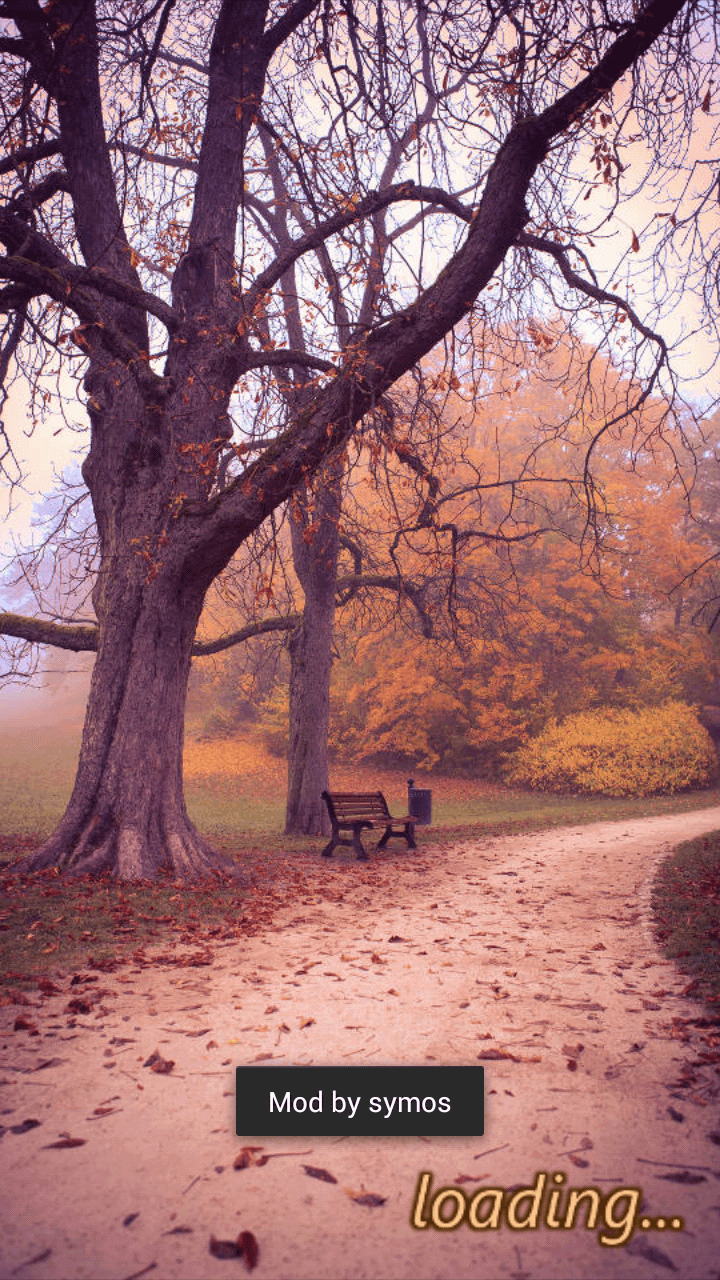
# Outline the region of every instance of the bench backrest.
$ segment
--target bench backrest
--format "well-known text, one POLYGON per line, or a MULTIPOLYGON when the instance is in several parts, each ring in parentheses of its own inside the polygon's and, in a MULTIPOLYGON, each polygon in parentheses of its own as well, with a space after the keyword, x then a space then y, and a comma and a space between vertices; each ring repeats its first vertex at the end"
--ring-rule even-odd
POLYGON ((383 793, 379 791, 372 793, 336 792, 323 792, 323 797, 326 801, 332 820, 333 816, 339 823, 351 822, 353 819, 390 820, 390 814, 383 793))

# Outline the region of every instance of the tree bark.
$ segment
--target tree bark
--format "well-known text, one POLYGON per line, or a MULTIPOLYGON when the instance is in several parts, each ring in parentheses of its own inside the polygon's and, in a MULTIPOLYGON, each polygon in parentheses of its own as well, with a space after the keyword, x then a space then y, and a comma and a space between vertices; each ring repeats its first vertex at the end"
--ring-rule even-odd
POLYGON ((152 879, 164 868, 182 878, 203 877, 223 865, 189 820, 183 796, 182 763, 184 709, 192 643, 203 595, 178 587, 168 574, 130 602, 119 590, 100 631, 100 646, 92 680, 76 782, 67 810, 51 839, 26 863, 29 871, 53 865, 78 874, 112 869, 122 880, 152 879))
POLYGON ((290 647, 288 786, 285 829, 288 834, 329 834, 329 822, 321 793, 329 787, 328 743, 333 635, 339 548, 339 522, 341 507, 342 461, 335 458, 323 471, 312 493, 306 490, 294 499, 292 525, 293 561, 305 596, 302 620, 291 636, 290 647))
MULTIPOLYGON (((162 433, 178 432, 188 412, 189 395, 183 390, 164 404, 148 405, 136 380, 97 350, 85 380, 92 426, 92 445, 82 471, 92 497, 101 550, 100 567, 92 598, 97 616, 97 650, 74 789, 64 817, 50 839, 19 868, 30 871, 54 866, 78 874, 111 870, 122 880, 152 879, 163 869, 185 879, 233 869, 233 864, 215 853, 189 820, 183 795, 182 762, 185 702, 194 638, 207 587, 221 566, 211 548, 191 559, 184 528, 176 516, 179 501, 200 499, 209 484, 201 449, 166 451, 157 446, 162 433)), ((209 404, 198 395, 193 416, 196 435, 210 441, 219 434, 224 405, 209 404)))

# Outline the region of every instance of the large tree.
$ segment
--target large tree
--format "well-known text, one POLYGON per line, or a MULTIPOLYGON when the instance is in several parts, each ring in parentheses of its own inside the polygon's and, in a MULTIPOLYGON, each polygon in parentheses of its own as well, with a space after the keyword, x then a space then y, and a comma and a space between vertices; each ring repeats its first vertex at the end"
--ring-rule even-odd
MULTIPOLYGON (((680 163, 674 150, 696 107, 710 108, 707 42, 717 30, 708 0, 651 0, 639 7, 616 0, 580 8, 566 0, 496 6, 479 0, 220 0, 212 6, 189 1, 2 0, 0 4, 5 198, 0 214, 0 307, 8 316, 0 370, 36 379, 37 389, 52 366, 82 372, 91 443, 82 469, 97 523, 100 563, 93 594, 97 652, 75 787, 59 828, 27 865, 89 871, 112 867, 121 878, 149 877, 168 865, 180 876, 202 874, 220 864, 185 813, 181 767, 185 693, 195 631, 208 587, 251 533, 323 467, 330 467, 394 383, 458 326, 492 328, 494 280, 507 309, 536 305, 538 284, 550 269, 569 288, 583 276, 586 295, 618 317, 619 308, 588 266, 591 244, 572 245, 579 221, 572 208, 595 180, 623 198, 622 149, 633 130, 661 167, 680 163), (300 167, 313 220, 291 210, 282 242, 267 217, 274 201, 269 147, 300 167), (341 337, 307 262, 320 250, 347 287, 348 323, 341 337), (285 344, 289 285, 318 323, 301 351, 285 344), (384 217, 391 248, 378 275, 371 229, 384 217), (381 149, 388 138, 404 140, 388 183, 381 149), (278 393, 278 369, 287 370, 296 397, 278 393)), ((5 618, 3 631, 72 648, 89 647, 89 635, 37 621, 5 618)))

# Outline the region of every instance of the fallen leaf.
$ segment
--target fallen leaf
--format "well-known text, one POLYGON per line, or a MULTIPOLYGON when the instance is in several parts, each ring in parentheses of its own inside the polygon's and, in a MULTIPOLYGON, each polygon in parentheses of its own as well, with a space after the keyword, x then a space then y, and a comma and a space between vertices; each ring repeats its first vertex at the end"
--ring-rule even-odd
POLYGON ((671 1259, 660 1250, 648 1243, 645 1237, 639 1236, 632 1240, 625 1248, 628 1254, 641 1257, 658 1265, 663 1266, 671 1270, 676 1271, 677 1269, 671 1259))
POLYGON ((573 1165, 579 1168, 585 1168, 589 1167, 589 1161, 586 1160, 574 1154, 570 1154, 568 1157, 573 1165))
POLYGON ((122 1226, 128 1227, 140 1216, 138 1212, 134 1212, 127 1215, 123 1220, 122 1226))
POLYGON ((92 1003, 87 999, 79 997, 75 997, 68 1002, 64 1011, 65 1013, 84 1014, 89 1014, 92 1009, 92 1003))
POLYGON ((678 1122, 683 1122, 685 1118, 683 1114, 670 1105, 667 1109, 668 1114, 674 1121, 678 1122))
POLYGON ((41 1122, 35 1119, 26 1119, 25 1121, 9 1127, 9 1131, 15 1134, 22 1134, 40 1126, 41 1122))
POLYGON ((161 1074, 169 1074, 172 1070, 175 1064, 173 1060, 165 1060, 162 1056, 156 1049, 143 1064, 143 1067, 151 1069, 154 1073, 161 1074))
POLYGON ((306 1165, 301 1166, 307 1175, 316 1179, 333 1184, 337 1183, 337 1179, 325 1169, 306 1165))
POLYGON ((248 1271, 253 1271, 259 1261, 259 1247, 256 1238, 252 1232, 248 1230, 243 1230, 239 1235, 237 1239, 237 1245, 241 1249, 248 1271))
MULTIPOLYGON (((386 1203, 387 1197, 383 1197, 374 1193, 357 1193, 350 1191, 345 1192, 355 1203, 368 1207, 380 1207, 386 1203)), ((332 1181, 337 1181, 333 1178, 332 1181)))
POLYGON ((18 1016, 15 1020, 13 1027, 15 1031, 23 1030, 34 1031, 37 1029, 35 1024, 31 1022, 22 1016, 18 1016))
POLYGON ((656 1178, 676 1183, 688 1185, 694 1185, 707 1181, 705 1175, 692 1172, 688 1170, 664 1174, 655 1174, 656 1178))
POLYGON ((67 1149, 79 1147, 86 1144, 86 1140, 67 1136, 62 1138, 55 1142, 47 1145, 42 1149, 67 1149))
POLYGON ((26 1268, 44 1261, 51 1256, 52 1249, 48 1248, 37 1255, 14 1268, 12 1274, 15 1275, 26 1268))
MULTIPOLYGON (((241 1170, 260 1163, 255 1154, 263 1150, 263 1147, 245 1146, 241 1150, 233 1162, 233 1168, 236 1170, 241 1170)), ((262 1164, 266 1163, 263 1159, 262 1164)))
POLYGON ((224 1259, 237 1258, 242 1256, 242 1248, 235 1241, 221 1240, 217 1240, 214 1236, 210 1236, 209 1251, 211 1255, 219 1259, 224 1259))
POLYGON ((315 1019, 311 1017, 301 1019, 299 1026, 300 1029, 304 1029, 315 1024, 315 1019))
POLYGON ((503 1060, 507 1060, 519 1063, 522 1059, 507 1051, 489 1048, 480 1052, 476 1057, 480 1060, 496 1061, 503 1060))
POLYGON ((166 1232, 162 1233, 165 1236, 188 1234, 193 1233, 194 1228, 184 1225, 180 1225, 171 1229, 166 1232))
POLYGON ((140 1270, 135 1272, 128 1276, 123 1278, 123 1280, 139 1280, 150 1272, 157 1268, 157 1262, 154 1261, 140 1270))

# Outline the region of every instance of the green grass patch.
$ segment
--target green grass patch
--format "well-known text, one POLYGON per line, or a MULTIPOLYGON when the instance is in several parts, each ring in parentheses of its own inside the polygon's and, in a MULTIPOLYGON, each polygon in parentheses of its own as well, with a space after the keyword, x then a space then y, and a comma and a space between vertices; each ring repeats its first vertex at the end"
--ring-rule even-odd
POLYGON ((433 799, 433 827, 429 833, 442 831, 444 837, 451 831, 477 836, 547 829, 551 827, 638 818, 685 812, 720 805, 720 789, 697 790, 674 795, 636 798, 618 797, 559 796, 536 792, 499 788, 485 793, 481 788, 476 795, 443 798, 441 786, 437 801, 433 799))
POLYGON ((682 844, 662 863, 655 880, 652 899, 656 936, 665 956, 678 962, 681 968, 692 976, 691 991, 714 1007, 717 1013, 720 1000, 720 832, 713 832, 682 844))
MULTIPOLYGON (((62 815, 72 787, 79 744, 79 728, 69 723, 0 732, 0 982, 28 986, 39 976, 111 962, 149 944, 170 946, 179 941, 201 945, 213 938, 234 937, 263 928, 277 906, 303 890, 308 868, 320 867, 321 838, 283 836, 285 766, 251 739, 188 745, 186 756, 186 797, 191 817, 222 851, 232 854, 255 882, 246 890, 218 883, 187 887, 162 879, 155 885, 119 886, 107 878, 73 881, 47 874, 17 878, 1 868, 39 845, 62 815)), ((720 804, 720 791, 708 790, 641 799, 567 796, 512 790, 476 779, 416 775, 416 784, 433 792, 433 826, 417 830, 420 846, 536 831, 560 826, 682 812, 720 804)), ((330 784, 337 790, 384 790, 392 812, 404 813, 407 801, 406 771, 334 762, 330 784)), ((382 860, 405 852, 403 843, 390 845, 382 860)), ((336 861, 345 860, 349 874, 355 873, 348 850, 341 850, 336 861)), ((330 882, 323 876, 319 892, 330 882)))
MULTIPOLYGON (((202 948, 215 941, 253 935, 265 926, 279 902, 304 883, 303 869, 288 867, 287 860, 293 849, 248 849, 237 859, 247 880, 247 888, 223 879, 183 884, 165 876, 152 883, 120 884, 109 876, 64 878, 51 871, 25 876, 0 870, 0 987, 29 987, 45 975, 87 968, 107 969, 150 945, 174 948, 176 944, 202 948)), ((14 845, 12 855, 22 852, 18 841, 1 843, 14 845)))

